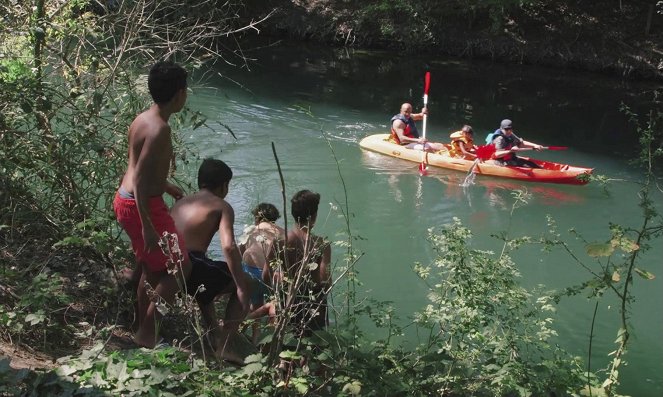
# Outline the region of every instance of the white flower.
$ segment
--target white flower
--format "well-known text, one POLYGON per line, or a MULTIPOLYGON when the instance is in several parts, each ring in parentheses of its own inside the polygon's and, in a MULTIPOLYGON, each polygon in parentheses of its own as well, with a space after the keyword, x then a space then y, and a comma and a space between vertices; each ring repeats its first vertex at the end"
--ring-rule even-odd
POLYGON ((318 268, 318 264, 314 262, 312 262, 306 265, 309 271, 313 271, 317 269, 318 268))
POLYGON ((165 303, 161 302, 157 302, 156 304, 156 308, 162 316, 166 316, 169 312, 169 309, 165 303))

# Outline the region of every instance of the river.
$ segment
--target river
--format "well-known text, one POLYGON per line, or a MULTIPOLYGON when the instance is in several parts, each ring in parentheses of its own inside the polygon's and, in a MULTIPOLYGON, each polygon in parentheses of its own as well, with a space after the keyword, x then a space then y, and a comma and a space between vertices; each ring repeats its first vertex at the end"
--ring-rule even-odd
MULTIPOLYGON (((236 234, 251 221, 250 209, 263 200, 282 206, 280 184, 271 146, 273 142, 281 163, 288 197, 304 187, 322 194, 316 231, 334 240, 341 239, 346 226, 339 210, 345 208, 346 193, 352 233, 359 238, 354 246, 364 254, 357 266, 361 282, 360 296, 393 301, 403 321, 426 304, 426 290, 411 269, 414 262, 431 263, 434 254, 425 239, 428 227, 440 227, 457 217, 474 232, 473 248, 499 250, 500 242, 491 235, 507 230, 512 235, 537 236, 547 230, 546 215, 553 216, 561 233, 581 252, 583 245, 565 232, 572 227, 590 241, 607 241, 609 222, 638 227, 641 221, 633 179, 639 175, 627 162, 637 148, 637 140, 619 108, 622 101, 640 110, 646 107, 653 85, 629 83, 589 73, 440 58, 409 58, 403 61, 388 53, 314 47, 297 47, 283 44, 245 54, 254 60, 244 65, 218 65, 216 75, 207 74, 201 82, 192 85, 188 106, 208 116, 208 127, 184 132, 184 139, 203 157, 216 157, 228 162, 235 172, 228 199, 237 213, 236 234), (422 106, 423 75, 427 69, 432 73, 427 138, 443 142, 465 123, 472 124, 478 142, 504 118, 513 119, 516 135, 544 145, 570 146, 565 152, 540 152, 539 158, 595 168, 595 173, 620 181, 612 183, 608 193, 597 183, 581 186, 536 184, 479 176, 467 190, 460 187, 464 173, 432 169, 427 177, 419 177, 416 164, 362 151, 357 144, 365 135, 388 131, 388 121, 404 101, 412 102, 416 110, 422 106), (525 190, 532 195, 528 204, 511 214, 513 190, 525 190)), ((662 244, 658 240, 642 265, 657 276, 655 280, 634 279, 630 324, 634 330, 626 359, 629 364, 620 368, 621 393, 636 396, 663 396, 663 303, 662 244)), ((515 256, 527 288, 542 284, 557 291, 590 278, 588 273, 559 250, 545 255, 537 248, 521 250, 515 256)), ((586 357, 594 302, 583 295, 561 300, 555 323, 561 345, 575 355, 586 357)), ((606 297, 600 301, 594 332, 593 369, 607 366, 618 328, 617 300, 606 297)), ((333 257, 340 267, 345 249, 334 247, 333 257)), ((655 198, 659 209, 662 202, 660 192, 655 198)))

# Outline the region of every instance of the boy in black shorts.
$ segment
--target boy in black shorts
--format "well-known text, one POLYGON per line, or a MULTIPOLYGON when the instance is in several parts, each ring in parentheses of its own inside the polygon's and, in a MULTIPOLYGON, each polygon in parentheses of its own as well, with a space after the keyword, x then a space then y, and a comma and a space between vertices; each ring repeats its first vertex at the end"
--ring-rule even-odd
POLYGON ((245 357, 253 352, 253 346, 237 331, 240 323, 244 320, 249 310, 250 282, 241 265, 241 256, 234 237, 234 211, 231 205, 224 200, 228 192, 232 171, 223 161, 212 159, 205 159, 199 168, 198 179, 199 191, 177 201, 170 211, 178 232, 182 235, 193 268, 187 282, 187 292, 195 297, 201 309, 203 317, 212 334, 217 357, 228 361, 243 364, 245 357), (207 249, 214 235, 218 230, 226 262, 214 261, 206 257, 207 249), (215 313, 213 301, 218 294, 231 294, 226 309, 223 324, 219 326, 215 313))

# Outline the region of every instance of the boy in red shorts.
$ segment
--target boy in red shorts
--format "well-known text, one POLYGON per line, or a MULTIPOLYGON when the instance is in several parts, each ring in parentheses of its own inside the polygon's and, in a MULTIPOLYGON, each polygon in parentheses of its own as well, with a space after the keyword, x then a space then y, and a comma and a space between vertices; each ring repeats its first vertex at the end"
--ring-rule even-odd
POLYGON ((179 246, 184 260, 180 270, 174 274, 169 274, 166 267, 168 258, 163 254, 158 244, 160 238, 164 233, 177 234, 175 226, 162 197, 165 192, 178 199, 182 196, 182 190, 167 181, 173 154, 169 117, 183 108, 187 98, 187 72, 180 66, 170 62, 158 62, 151 68, 148 78, 148 88, 154 102, 150 108, 136 117, 129 128, 129 153, 128 166, 113 204, 117 219, 130 238, 137 261, 142 273, 137 290, 139 327, 134 340, 140 346, 152 348, 157 344, 156 322, 162 317, 156 309, 156 304, 148 298, 145 284, 146 280, 158 295, 171 304, 174 300, 175 294, 179 289, 177 277, 182 281, 188 278, 191 267, 183 239, 178 234, 179 246))

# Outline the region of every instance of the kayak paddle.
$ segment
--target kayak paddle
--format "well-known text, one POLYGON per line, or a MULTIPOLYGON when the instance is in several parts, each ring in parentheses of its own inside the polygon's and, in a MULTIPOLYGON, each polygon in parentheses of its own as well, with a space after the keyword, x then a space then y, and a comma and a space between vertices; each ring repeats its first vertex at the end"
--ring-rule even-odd
POLYGON ((485 161, 490 159, 496 150, 494 145, 490 144, 488 145, 482 145, 478 147, 475 154, 477 156, 469 170, 464 182, 460 185, 465 187, 473 184, 474 170, 480 161, 485 161))
MULTIPOLYGON (((566 150, 569 148, 565 146, 544 146, 543 145, 542 150, 566 150)), ((513 151, 522 151, 535 150, 534 148, 528 147, 526 148, 512 148, 513 151)))
MULTIPOLYGON (((426 175, 427 171, 427 166, 425 162, 426 150, 425 143, 427 123, 427 115, 428 114, 424 113, 423 118, 423 135, 424 141, 422 149, 422 158, 421 162, 419 166, 419 172, 421 176, 426 175)), ((424 108, 427 108, 428 96, 429 89, 430 85, 430 72, 426 72, 425 77, 424 95, 423 98, 424 108)))

